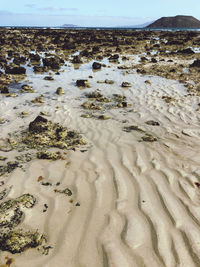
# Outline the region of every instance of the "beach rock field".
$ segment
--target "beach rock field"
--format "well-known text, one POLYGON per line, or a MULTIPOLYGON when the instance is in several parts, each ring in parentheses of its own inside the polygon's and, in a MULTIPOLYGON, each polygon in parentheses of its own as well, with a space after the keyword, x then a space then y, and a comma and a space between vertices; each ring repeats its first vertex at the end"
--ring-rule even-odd
POLYGON ((154 31, 75 29, 62 29, 0 28, 0 267, 145 267, 193 267, 200 266, 200 31, 154 31))

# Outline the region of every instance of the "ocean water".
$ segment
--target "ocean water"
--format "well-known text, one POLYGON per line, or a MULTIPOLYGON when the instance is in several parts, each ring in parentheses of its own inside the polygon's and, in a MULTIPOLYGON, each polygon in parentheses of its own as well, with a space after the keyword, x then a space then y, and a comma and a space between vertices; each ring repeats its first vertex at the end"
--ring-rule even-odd
POLYGON ((200 31, 200 27, 199 29, 193 28, 137 28, 119 27, 58 27, 52 26, 54 27, 38 26, 0 26, 0 28, 13 29, 71 29, 80 30, 85 29, 92 30, 90 29, 99 30, 125 30, 144 31, 168 31, 172 32, 181 31, 200 31))

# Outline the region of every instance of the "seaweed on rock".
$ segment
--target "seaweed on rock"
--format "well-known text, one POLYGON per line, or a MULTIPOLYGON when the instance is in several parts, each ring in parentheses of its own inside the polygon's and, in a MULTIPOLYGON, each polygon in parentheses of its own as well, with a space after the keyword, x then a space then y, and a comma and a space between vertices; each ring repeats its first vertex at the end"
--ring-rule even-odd
POLYGON ((43 241, 46 241, 45 237, 41 234, 36 231, 24 231, 21 229, 13 229, 19 225, 22 220, 24 213, 21 209, 27 208, 31 208, 36 204, 36 199, 33 195, 29 194, 24 194, 19 197, 2 202, 0 205, 0 250, 4 251, 8 251, 12 253, 12 254, 19 253, 23 252, 25 249, 39 247, 37 246, 42 245, 43 241))
POLYGON ((4 202, 0 204, 0 227, 8 228, 12 228, 16 226, 21 222, 23 214, 23 210, 22 212, 21 208, 32 208, 35 204, 36 200, 35 197, 29 194, 25 194, 15 199, 11 199, 4 202))
POLYGON ((12 253, 12 254, 19 253, 23 252, 25 249, 30 248, 35 248, 42 244, 45 239, 43 235, 37 232, 38 231, 34 232, 29 231, 25 232, 24 231, 20 229, 21 230, 16 229, 5 233, 0 233, 0 249, 3 251, 8 251, 12 253))
POLYGON ((86 143, 78 133, 74 131, 70 131, 65 127, 62 126, 57 123, 54 123, 41 116, 37 116, 36 119, 29 124, 29 128, 27 132, 24 132, 22 140, 27 146, 29 148, 42 149, 45 147, 56 147, 62 149, 69 149, 79 145, 83 145, 86 143))

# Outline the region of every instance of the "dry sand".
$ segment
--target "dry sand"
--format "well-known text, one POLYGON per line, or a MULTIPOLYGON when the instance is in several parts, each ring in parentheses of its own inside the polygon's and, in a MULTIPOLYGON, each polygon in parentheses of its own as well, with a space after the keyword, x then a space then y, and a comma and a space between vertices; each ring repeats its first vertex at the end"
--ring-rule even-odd
MULTIPOLYGON (((12 173, 0 179, 6 182, 0 189, 13 187, 6 198, 14 198, 26 193, 33 194, 38 201, 32 210, 26 210, 24 220, 19 226, 24 229, 36 229, 47 236, 48 245, 52 246, 48 255, 44 255, 36 249, 30 249, 20 254, 13 255, 7 252, 0 252, 0 264, 5 264, 5 257, 13 258, 12 267, 127 267, 142 266, 151 267, 200 266, 200 189, 193 183, 200 182, 200 168, 199 164, 200 152, 199 140, 200 136, 200 114, 197 110, 200 97, 187 95, 186 88, 177 81, 151 76, 141 76, 132 71, 128 73, 118 69, 115 65, 97 72, 91 72, 91 62, 74 71, 70 68, 59 76, 54 75, 55 81, 42 81, 42 75, 29 75, 28 78, 38 93, 32 94, 24 94, 16 99, 10 99, 0 96, 0 116, 7 121, 0 129, 0 137, 5 138, 9 132, 27 127, 30 122, 42 111, 49 112, 49 119, 80 132, 87 142, 84 154, 80 149, 67 152, 67 160, 61 161, 35 160, 25 164, 25 170, 17 169, 12 173), (80 115, 86 112, 79 106, 85 98, 76 99, 85 93, 98 88, 107 96, 116 93, 124 94, 132 106, 125 109, 113 109, 104 112, 112 118, 106 121, 82 118, 80 115), (159 139, 155 142, 139 142, 144 134, 136 131, 124 132, 123 127, 136 125, 159 139), (75 85, 76 78, 88 78, 89 74, 94 76, 91 80, 92 89, 79 90, 75 85), (30 100, 43 93, 45 103, 41 105, 30 105, 30 100), (73 192, 71 197, 54 193, 55 188, 62 189, 67 187, 73 192), (37 180, 39 176, 43 176, 47 182, 51 182, 54 186, 43 186, 37 180), (98 84, 97 80, 111 79, 115 81, 114 85, 104 84, 98 84), (57 86, 62 86, 66 94, 58 97, 55 93, 57 86), (175 98, 176 102, 168 104, 161 97, 168 96, 175 98), (127 89, 120 88, 122 81, 128 81, 133 85, 127 89), (150 119, 159 122, 160 126, 152 126, 144 123, 150 119), (20 112, 29 111, 30 115, 23 118, 19 116, 20 112), (48 204, 48 210, 43 213, 44 203, 48 204), (144 83, 148 79, 152 84, 144 83), (61 184, 56 187, 57 181, 61 184)), ((1 153, 2 157, 7 154, 1 153)))

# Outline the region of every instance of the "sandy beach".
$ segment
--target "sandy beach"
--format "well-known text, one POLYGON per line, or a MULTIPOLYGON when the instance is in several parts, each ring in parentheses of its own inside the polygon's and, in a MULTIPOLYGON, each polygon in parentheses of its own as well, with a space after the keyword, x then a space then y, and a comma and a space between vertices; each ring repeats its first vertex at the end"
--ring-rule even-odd
MULTIPOLYGON (((7 87, 9 92, 0 93, 0 229, 2 233, 0 237, 0 267, 10 266, 15 267, 114 267, 151 267, 200 266, 200 123, 199 66, 200 52, 198 44, 200 36, 198 32, 193 34, 187 33, 153 32, 127 33, 115 32, 118 43, 109 40, 113 35, 112 31, 105 34, 105 41, 99 41, 105 33, 91 32, 81 34, 97 38, 93 45, 84 41, 77 47, 63 51, 50 34, 45 50, 38 48, 37 37, 31 46, 20 47, 17 57, 13 46, 6 44, 1 48, 8 63, 1 65, 1 89, 7 87), (26 138, 37 141, 40 137, 49 139, 47 131, 51 125, 56 127, 56 136, 67 129, 68 138, 74 138, 75 132, 79 134, 76 141, 72 140, 66 149, 58 145, 41 145, 25 142, 26 138), (30 53, 39 55, 41 59, 57 56, 65 62, 56 70, 49 67, 36 74, 29 56, 30 53), (7 240, 8 232, 19 231, 37 233, 38 242, 24 244, 23 238, 7 240), (29 59, 22 65, 26 70, 25 77, 7 72, 8 68, 14 68, 12 58, 25 56, 29 59), (46 119, 39 121, 40 130, 31 129, 30 124, 39 116, 46 119), (30 85, 33 92, 19 92, 23 85, 30 85), (80 53, 85 50, 94 51, 88 58, 80 53), (52 158, 39 154, 43 150, 51 152, 52 158), (182 44, 166 44, 173 40, 182 40, 182 44), (189 47, 195 53, 180 52, 189 47), (97 62, 102 66, 95 70, 93 63, 97 62), (60 87, 64 90, 60 95, 55 92, 60 87), (28 198, 22 200, 18 197, 30 194, 28 198), (77 86, 77 80, 82 80, 83 86, 77 86), (9 57, 7 55, 9 50, 13 51, 9 57), (52 80, 43 79, 51 76, 52 80), (9 200, 15 201, 10 204, 9 200), (124 43, 119 42, 124 39, 124 43)), ((30 42, 32 34, 20 29, 15 36, 22 36, 30 42)), ((12 30, 1 31, 6 36, 12 36, 12 30)), ((71 44, 78 42, 75 37, 71 44)), ((39 30, 33 33, 39 36, 39 30)), ((73 34, 79 36, 75 29, 73 34)), ((65 140, 63 136, 58 140, 65 140)))

